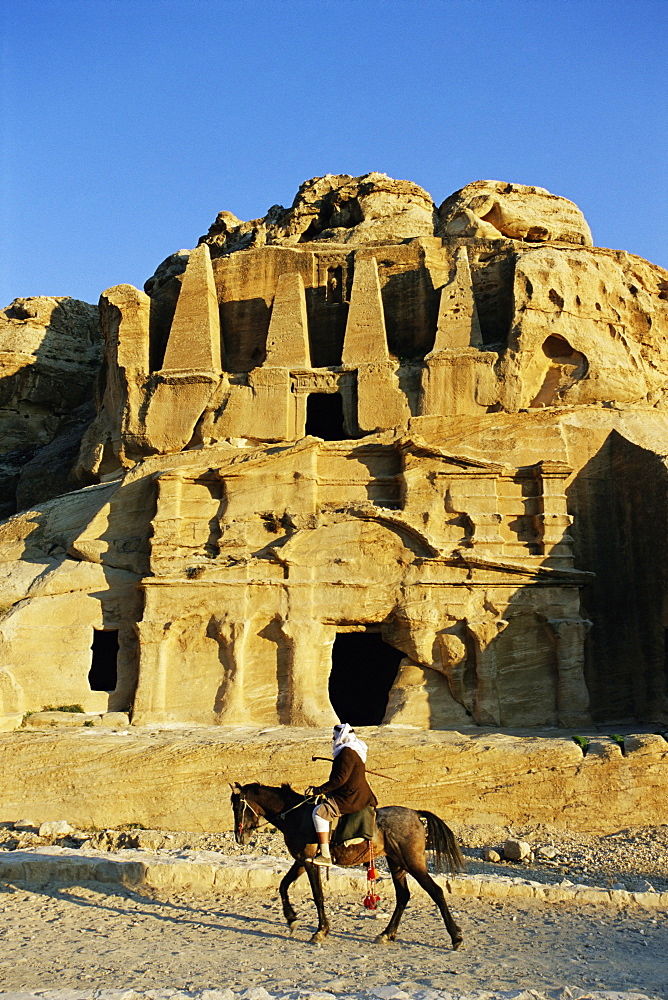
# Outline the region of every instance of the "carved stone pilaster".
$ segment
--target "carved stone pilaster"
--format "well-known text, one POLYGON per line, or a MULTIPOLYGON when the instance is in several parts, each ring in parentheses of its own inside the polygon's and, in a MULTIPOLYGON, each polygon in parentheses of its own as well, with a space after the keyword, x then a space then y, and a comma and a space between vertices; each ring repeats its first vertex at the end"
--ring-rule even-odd
POLYGON ((563 462, 545 460, 537 464, 534 470, 534 474, 539 484, 539 511, 536 517, 537 530, 541 541, 543 554, 562 557, 571 565, 573 556, 572 549, 573 539, 569 531, 574 519, 567 513, 567 499, 565 493, 565 482, 572 470, 563 462))
POLYGON ((544 619, 556 647, 558 675, 557 698, 558 721, 561 726, 570 727, 592 723, 589 708, 589 695, 584 676, 584 640, 592 625, 590 621, 582 619, 544 619))
POLYGON ((156 515, 153 522, 153 533, 150 541, 151 555, 151 569, 156 575, 160 575, 160 568, 163 560, 168 567, 180 543, 181 513, 181 506, 183 491, 183 476, 176 471, 161 474, 156 481, 158 495, 156 515))
POLYGON ((134 702, 133 723, 143 722, 155 719, 166 710, 169 661, 170 633, 172 622, 148 621, 141 621, 134 626, 138 637, 139 650, 138 681, 134 702))
POLYGON ((473 691, 468 689, 465 682, 466 674, 467 648, 463 637, 451 630, 450 632, 440 632, 437 637, 441 658, 441 668, 448 681, 449 688, 454 699, 468 710, 472 711, 474 702, 473 691))
POLYGON ((246 651, 246 642, 250 628, 250 622, 246 620, 241 621, 215 616, 211 619, 210 626, 214 630, 215 636, 222 648, 221 660, 224 664, 224 673, 215 709, 219 722, 229 724, 241 724, 250 721, 250 714, 247 703, 248 685, 253 683, 247 676, 246 651))
POLYGON ((315 620, 290 618, 280 624, 287 643, 289 667, 287 709, 289 724, 299 726, 333 726, 338 720, 329 700, 329 677, 331 669, 331 648, 335 635, 335 629, 315 620))
POLYGON ((446 499, 446 510, 449 505, 454 510, 466 512, 472 528, 470 544, 494 551, 500 550, 503 543, 500 528, 503 518, 499 510, 498 486, 497 479, 493 477, 466 476, 450 484, 446 499))
POLYGON ((474 720, 479 725, 500 725, 501 721, 497 660, 494 639, 507 627, 508 621, 501 619, 477 621, 466 620, 466 627, 475 644, 476 668, 476 686, 473 709, 474 720))

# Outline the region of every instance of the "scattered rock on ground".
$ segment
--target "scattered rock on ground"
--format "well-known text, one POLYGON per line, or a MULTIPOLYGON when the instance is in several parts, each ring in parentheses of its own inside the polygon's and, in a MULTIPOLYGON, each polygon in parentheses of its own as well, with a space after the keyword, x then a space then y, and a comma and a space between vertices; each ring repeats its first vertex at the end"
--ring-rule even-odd
MULTIPOLYGON (((565 877, 574 883, 639 892, 646 881, 658 892, 668 892, 668 825, 619 831, 607 836, 569 832, 555 828, 527 827, 513 830, 514 837, 508 837, 509 831, 499 826, 472 827, 460 824, 453 827, 465 857, 469 874, 484 874, 493 868, 496 873, 557 884, 565 877), (503 847, 491 848, 491 844, 502 845, 507 838, 533 844, 534 850, 521 860, 510 860, 502 856, 503 847), (485 849, 495 850, 500 859, 493 861, 485 856, 485 849)), ((251 842, 243 848, 238 845, 231 831, 207 832, 130 829, 112 830, 75 830, 65 837, 39 837, 40 821, 29 819, 0 825, 0 851, 23 850, 53 844, 78 849, 114 852, 128 848, 170 853, 177 851, 214 851, 224 856, 233 857, 242 854, 288 858, 282 835, 268 829, 257 831, 251 842)))
POLYGON ((59 820, 57 821, 48 821, 41 824, 38 831, 39 837, 65 837, 75 832, 73 827, 66 820, 59 820))
POLYGON ((559 855, 557 849, 551 846, 540 846, 535 851, 535 857, 544 860, 553 860, 559 855))
POLYGON ((528 858, 531 854, 531 845, 525 841, 509 839, 505 843, 503 847, 503 855, 507 860, 518 861, 528 858))

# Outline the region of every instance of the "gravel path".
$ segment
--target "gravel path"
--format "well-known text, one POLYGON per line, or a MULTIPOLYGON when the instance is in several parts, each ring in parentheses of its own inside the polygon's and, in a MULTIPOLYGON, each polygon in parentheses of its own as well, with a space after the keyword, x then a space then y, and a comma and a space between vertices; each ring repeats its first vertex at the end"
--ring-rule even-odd
MULTIPOLYGON (((259 986, 280 995, 301 988, 347 994, 392 985, 413 996, 424 989, 453 991, 530 989, 544 991, 570 987, 586 990, 636 991, 654 997, 668 998, 668 922, 665 914, 630 908, 626 910, 572 904, 496 903, 473 899, 456 900, 454 909, 464 931, 465 945, 453 954, 436 909, 422 893, 416 893, 404 917, 402 942, 381 948, 372 941, 387 916, 369 917, 357 898, 328 900, 334 931, 321 949, 307 944, 316 924, 311 901, 298 902, 304 923, 293 938, 287 936, 276 894, 238 894, 136 891, 117 886, 53 885, 37 890, 3 886, 0 897, 0 990, 92 987, 148 989, 167 986, 183 990, 259 986)), ((389 894, 383 885, 384 907, 389 894)))
MULTIPOLYGON (((435 907, 421 891, 416 891, 405 914, 398 943, 381 948, 372 941, 387 919, 393 896, 389 883, 381 882, 383 913, 377 918, 365 911, 355 894, 327 899, 334 932, 320 949, 307 944, 316 924, 311 900, 296 901, 304 922, 292 939, 287 935, 276 891, 233 893, 132 889, 113 884, 49 885, 41 888, 0 885, 0 991, 76 990, 76 994, 42 996, 41 1000, 93 1000, 93 990, 136 990, 137 997, 106 997, 101 1000, 168 1000, 163 991, 234 990, 222 1000, 238 1000, 249 987, 270 991, 244 1000, 337 1000, 344 997, 386 1000, 492 1000, 492 996, 517 998, 517 990, 533 990, 532 999, 560 1000, 612 991, 668 1000, 668 913, 631 906, 623 909, 593 905, 451 898, 451 904, 464 931, 464 947, 454 954, 435 907)), ((472 872, 484 870, 558 882, 564 878, 601 885, 620 880, 632 888, 645 879, 661 890, 667 888, 668 827, 619 833, 605 838, 524 829, 472 830, 457 828, 472 872), (498 846, 510 835, 558 851, 554 859, 524 864, 485 864, 481 859, 483 846, 498 846)), ((216 850, 229 857, 241 853, 230 834, 194 834, 151 831, 102 831, 92 835, 78 831, 56 843, 112 848, 216 850)), ((31 830, 0 829, 0 851, 54 843, 31 830)), ((257 854, 285 855, 281 837, 263 831, 250 848, 257 854)), ((199 1000, 221 1000, 204 994, 199 1000)))

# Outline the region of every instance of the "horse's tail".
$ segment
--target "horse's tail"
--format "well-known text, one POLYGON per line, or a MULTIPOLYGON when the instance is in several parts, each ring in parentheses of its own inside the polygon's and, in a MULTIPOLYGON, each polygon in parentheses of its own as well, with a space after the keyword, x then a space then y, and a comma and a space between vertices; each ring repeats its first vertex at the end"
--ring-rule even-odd
POLYGON ((446 863, 452 873, 465 872, 465 861, 451 829, 437 815, 425 810, 419 810, 418 815, 426 821, 427 831, 426 849, 434 852, 435 866, 437 872, 442 872, 446 870, 446 863))

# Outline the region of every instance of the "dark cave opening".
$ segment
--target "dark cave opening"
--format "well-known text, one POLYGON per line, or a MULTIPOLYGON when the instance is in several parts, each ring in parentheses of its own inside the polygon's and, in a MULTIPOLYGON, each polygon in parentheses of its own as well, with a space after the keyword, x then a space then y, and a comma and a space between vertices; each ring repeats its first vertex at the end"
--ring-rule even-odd
POLYGON ((118 630, 94 630, 92 646, 92 660, 88 678, 90 689, 96 691, 113 692, 117 685, 117 662, 119 646, 118 635, 118 630))
POLYGON ((327 441, 343 440, 349 437, 345 430, 344 424, 343 405, 341 394, 337 393, 309 393, 307 402, 305 434, 315 436, 327 441))
POLYGON ((332 667, 329 683, 329 695, 332 706, 341 722, 347 722, 354 726, 380 724, 385 714, 390 690, 396 677, 400 661, 406 655, 384 641, 380 632, 337 632, 332 652, 332 667))

